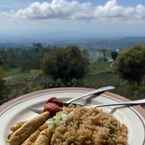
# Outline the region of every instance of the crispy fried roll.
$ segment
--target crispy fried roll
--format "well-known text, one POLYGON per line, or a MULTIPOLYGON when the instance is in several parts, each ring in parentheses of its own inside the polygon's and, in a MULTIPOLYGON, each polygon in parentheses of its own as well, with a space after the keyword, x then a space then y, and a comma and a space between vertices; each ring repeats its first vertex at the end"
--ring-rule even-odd
POLYGON ((40 128, 36 131, 26 140, 25 141, 22 145, 32 145, 36 140, 40 134, 40 132, 48 128, 48 126, 45 122, 41 127, 40 125, 40 128))
POLYGON ((26 140, 25 141, 22 145, 32 145, 36 140, 40 133, 40 131, 38 130, 36 131, 26 140))
POLYGON ((23 123, 25 124, 21 126, 23 127, 21 127, 13 133, 9 140, 10 145, 20 145, 32 134, 43 124, 44 124, 44 122, 48 119, 49 115, 49 114, 50 113, 46 112, 40 115, 25 123, 23 123))
POLYGON ((36 141, 35 141, 34 145, 49 145, 51 139, 52 133, 53 133, 51 129, 47 128, 48 129, 43 130, 40 134, 36 141))
POLYGON ((25 122, 18 122, 18 123, 11 127, 10 129, 13 133, 14 132, 20 128, 21 126, 22 128, 22 124, 23 126, 25 122))

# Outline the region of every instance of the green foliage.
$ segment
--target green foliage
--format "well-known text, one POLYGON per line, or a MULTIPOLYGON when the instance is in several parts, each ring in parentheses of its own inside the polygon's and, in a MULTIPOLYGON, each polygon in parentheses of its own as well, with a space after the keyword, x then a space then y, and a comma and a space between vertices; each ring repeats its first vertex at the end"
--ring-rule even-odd
POLYGON ((4 91, 5 87, 5 84, 3 83, 5 83, 3 79, 4 73, 1 68, 0 71, 0 103, 3 98, 4 91))
POLYGON ((142 82, 143 80, 143 78, 145 74, 145 46, 143 45, 137 45, 137 46, 125 50, 121 53, 120 54, 117 59, 116 67, 119 74, 122 78, 127 80, 132 83, 133 82, 138 83, 138 84, 142 82))
POLYGON ((4 81, 0 75, 0 97, 1 97, 4 87, 4 81))
POLYGON ((40 43, 34 43, 33 47, 27 48, 0 49, 0 65, 2 66, 0 70, 0 103, 17 96, 28 93, 30 92, 47 88, 76 86, 97 88, 103 86, 109 85, 113 85, 117 88, 113 92, 125 96, 131 99, 141 98, 145 97, 144 93, 145 89, 143 84, 139 85, 136 83, 127 83, 130 82, 141 82, 145 73, 144 69, 145 67, 145 46, 137 46, 133 48, 128 49, 122 52, 114 63, 120 75, 120 76, 125 79, 121 79, 112 69, 111 62, 105 60, 110 60, 112 54, 112 59, 116 59, 117 54, 108 49, 100 50, 102 49, 97 50, 95 49, 91 56, 88 59, 88 51, 79 48, 75 46, 69 46, 65 48, 60 48, 49 46, 45 47, 40 43), (45 76, 43 72, 45 72, 45 76))
POLYGON ((33 48, 35 48, 39 50, 39 49, 44 47, 43 46, 42 44, 38 42, 39 43, 33 43, 33 48))
POLYGON ((63 83, 71 82, 72 79, 79 79, 83 78, 87 71, 88 66, 89 62, 87 53, 85 52, 87 51, 81 51, 78 47, 74 46, 68 46, 70 47, 54 49, 50 51, 48 52, 50 53, 45 54, 43 60, 43 69, 45 73, 46 74, 51 75, 54 80, 61 79, 63 83))
POLYGON ((31 71, 26 73, 26 72, 24 73, 20 72, 12 76, 6 77, 5 78, 5 83, 7 87, 8 91, 8 94, 6 94, 9 98, 19 96, 23 94, 24 94, 34 91, 44 89, 44 87, 41 81, 42 72, 39 70, 31 70, 31 71))
POLYGON ((111 54, 112 59, 115 60, 116 60, 117 56, 118 56, 118 52, 116 51, 112 51, 111 54))
POLYGON ((45 48, 40 44, 42 43, 35 43, 37 44, 33 44, 33 47, 27 48, 15 48, 11 49, 13 48, 2 49, 1 47, 0 52, 0 63, 2 63, 2 64, 5 68, 12 69, 18 68, 22 70, 23 71, 29 71, 31 69, 39 69, 41 64, 41 59, 43 55, 44 55, 47 50, 48 53, 49 49, 50 48, 45 48))
POLYGON ((108 53, 107 49, 100 49, 96 50, 99 51, 101 53, 103 61, 107 61, 107 53, 108 53))

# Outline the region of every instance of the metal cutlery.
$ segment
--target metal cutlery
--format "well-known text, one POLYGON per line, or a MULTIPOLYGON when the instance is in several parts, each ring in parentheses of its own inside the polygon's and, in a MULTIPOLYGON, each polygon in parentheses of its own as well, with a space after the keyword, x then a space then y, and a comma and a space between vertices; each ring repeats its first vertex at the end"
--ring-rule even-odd
POLYGON ((65 104, 69 104, 73 102, 81 99, 86 97, 94 95, 98 95, 106 91, 112 90, 116 88, 113 86, 105 86, 107 87, 102 87, 98 89, 91 91, 78 97, 73 98, 65 102, 65 104))
POLYGON ((144 105, 145 103, 145 99, 139 99, 141 100, 127 101, 115 103, 110 103, 98 104, 94 106, 96 107, 101 107, 114 106, 127 106, 140 105, 144 105))
MULTIPOLYGON (((82 104, 76 103, 75 101, 79 100, 83 98, 92 96, 93 95, 97 96, 100 95, 100 94, 105 92, 108 91, 115 89, 115 87, 113 86, 105 86, 107 87, 102 87, 97 89, 84 94, 79 96, 80 97, 75 97, 67 101, 64 101, 64 105, 67 106, 71 104, 77 105, 81 105, 82 107, 82 104), (73 103, 74 101, 75 103, 73 103)), ((34 107, 30 108, 30 110, 36 113, 41 113, 43 109, 44 108, 37 108, 34 107)))

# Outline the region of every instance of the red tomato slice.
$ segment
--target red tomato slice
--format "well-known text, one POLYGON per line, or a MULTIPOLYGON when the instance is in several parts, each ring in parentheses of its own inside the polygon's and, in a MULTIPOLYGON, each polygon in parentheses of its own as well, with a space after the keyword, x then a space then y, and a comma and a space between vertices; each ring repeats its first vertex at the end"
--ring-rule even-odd
POLYGON ((63 105, 63 102, 54 97, 53 97, 49 99, 48 99, 47 103, 50 103, 51 102, 56 104, 61 107, 63 107, 64 103, 63 105))
POLYGON ((46 103, 44 106, 44 111, 46 111, 50 112, 51 117, 52 116, 56 114, 58 112, 62 110, 62 107, 60 107, 56 104, 51 102, 50 103, 46 103))

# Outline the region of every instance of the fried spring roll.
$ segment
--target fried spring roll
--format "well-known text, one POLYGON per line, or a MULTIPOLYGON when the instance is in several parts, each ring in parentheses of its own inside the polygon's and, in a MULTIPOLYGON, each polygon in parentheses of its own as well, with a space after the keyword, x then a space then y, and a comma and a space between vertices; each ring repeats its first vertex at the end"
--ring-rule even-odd
POLYGON ((51 139, 52 133, 53 133, 51 129, 48 128, 42 131, 37 139, 33 145, 49 145, 51 139))
POLYGON ((9 129, 12 130, 10 131, 14 132, 19 129, 22 125, 24 125, 25 122, 19 122, 17 123, 9 129))
POLYGON ((25 124, 21 126, 23 127, 21 127, 13 133, 9 140, 10 145, 20 145, 32 134, 43 124, 44 124, 44 122, 48 119, 49 115, 49 114, 50 113, 46 112, 40 115, 25 123, 23 123, 25 124))
POLYGON ((9 129, 12 131, 8 136, 8 139, 10 139, 10 138, 14 132, 20 128, 21 126, 22 128, 22 125, 26 122, 19 122, 17 123, 9 129))
POLYGON ((31 145, 35 142, 37 138, 40 134, 40 130, 35 131, 26 141, 25 139, 25 142, 21 145, 31 145))
POLYGON ((33 145, 33 144, 36 140, 40 134, 40 132, 48 128, 48 126, 45 122, 41 127, 40 125, 40 128, 36 131, 26 140, 25 141, 22 145, 33 145))
POLYGON ((40 126, 39 130, 42 131, 43 131, 43 130, 48 128, 48 124, 46 123, 45 123, 41 126, 40 126))

